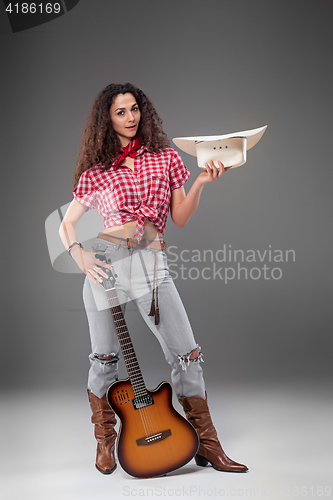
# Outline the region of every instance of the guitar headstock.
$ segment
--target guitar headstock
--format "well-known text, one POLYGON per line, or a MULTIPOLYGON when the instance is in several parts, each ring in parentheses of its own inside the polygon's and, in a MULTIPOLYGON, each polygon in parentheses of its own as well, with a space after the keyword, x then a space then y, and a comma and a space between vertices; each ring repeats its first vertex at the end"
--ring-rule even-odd
MULTIPOLYGON (((99 283, 104 287, 105 290, 109 290, 115 288, 115 284, 117 276, 114 272, 114 271, 107 268, 103 267, 103 271, 108 275, 108 278, 101 277, 103 281, 99 283)), ((108 262, 106 256, 102 254, 97 254, 96 252, 95 256, 97 259, 106 262, 108 262)))

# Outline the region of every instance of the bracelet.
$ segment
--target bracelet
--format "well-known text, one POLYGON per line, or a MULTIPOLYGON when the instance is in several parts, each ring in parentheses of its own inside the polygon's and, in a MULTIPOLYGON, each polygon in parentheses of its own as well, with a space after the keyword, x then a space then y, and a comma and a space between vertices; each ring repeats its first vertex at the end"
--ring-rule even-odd
POLYGON ((71 252, 72 248, 76 245, 78 245, 82 248, 80 249, 83 249, 83 247, 81 243, 76 241, 74 242, 69 246, 67 250, 69 255, 72 257, 71 252))

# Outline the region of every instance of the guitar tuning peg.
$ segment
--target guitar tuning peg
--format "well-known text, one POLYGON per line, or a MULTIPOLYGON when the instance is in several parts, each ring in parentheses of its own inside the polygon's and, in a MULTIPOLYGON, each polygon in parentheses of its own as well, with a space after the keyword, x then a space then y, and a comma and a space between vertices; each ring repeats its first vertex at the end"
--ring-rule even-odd
POLYGON ((114 274, 114 277, 117 278, 119 276, 116 274, 114 274))

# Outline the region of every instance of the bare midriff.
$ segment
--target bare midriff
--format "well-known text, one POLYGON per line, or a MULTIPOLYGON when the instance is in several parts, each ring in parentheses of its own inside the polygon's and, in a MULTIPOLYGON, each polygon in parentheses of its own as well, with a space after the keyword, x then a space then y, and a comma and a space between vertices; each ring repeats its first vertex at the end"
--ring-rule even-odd
MULTIPOLYGON (((137 219, 135 219, 124 224, 104 229, 102 233, 108 234, 122 238, 128 238, 135 239, 137 219)), ((147 218, 144 223, 145 227, 145 231, 142 239, 150 239, 163 238, 163 236, 147 218)), ((123 165, 129 168, 133 171, 135 171, 134 166, 134 158, 126 157, 124 161, 123 160, 123 165)))
MULTIPOLYGON (((126 238, 137 239, 135 238, 137 219, 136 219, 121 225, 103 229, 103 234, 108 234, 122 238, 126 238)), ((145 231, 142 239, 150 239, 163 238, 163 236, 147 218, 145 221, 145 231)))

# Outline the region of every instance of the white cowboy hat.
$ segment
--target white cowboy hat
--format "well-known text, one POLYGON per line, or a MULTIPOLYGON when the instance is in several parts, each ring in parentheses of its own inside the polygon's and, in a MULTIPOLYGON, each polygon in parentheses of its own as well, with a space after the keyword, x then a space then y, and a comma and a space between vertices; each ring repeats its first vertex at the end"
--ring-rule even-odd
POLYGON ((223 163, 225 167, 237 167, 243 165, 246 161, 246 151, 254 146, 260 139, 264 133, 268 125, 255 129, 239 132, 221 135, 209 136, 187 137, 176 138, 172 139, 175 145, 185 152, 193 156, 197 156, 198 167, 205 168, 204 164, 211 160, 215 161, 219 160, 223 163))

